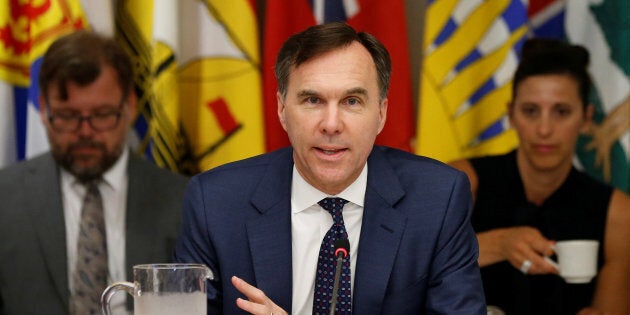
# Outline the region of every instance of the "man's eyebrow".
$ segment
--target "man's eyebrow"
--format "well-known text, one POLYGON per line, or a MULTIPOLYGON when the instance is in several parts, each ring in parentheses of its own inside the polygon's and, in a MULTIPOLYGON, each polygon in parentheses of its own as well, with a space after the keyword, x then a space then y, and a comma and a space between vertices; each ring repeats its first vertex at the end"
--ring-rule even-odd
MULTIPOLYGON (((344 94, 347 95, 358 95, 367 96, 368 92, 365 88, 357 87, 356 88, 352 88, 345 91, 344 94)), ((302 90, 297 93, 297 97, 300 98, 315 96, 318 96, 319 94, 317 91, 313 90, 305 89, 306 90, 302 90)))
POLYGON ((316 96, 319 94, 316 91, 312 90, 302 90, 297 93, 297 96, 300 98, 305 97, 316 96))
POLYGON ((368 91, 366 89, 359 87, 355 87, 357 88, 354 88, 347 90, 345 94, 349 95, 356 94, 367 96, 368 95, 368 91))

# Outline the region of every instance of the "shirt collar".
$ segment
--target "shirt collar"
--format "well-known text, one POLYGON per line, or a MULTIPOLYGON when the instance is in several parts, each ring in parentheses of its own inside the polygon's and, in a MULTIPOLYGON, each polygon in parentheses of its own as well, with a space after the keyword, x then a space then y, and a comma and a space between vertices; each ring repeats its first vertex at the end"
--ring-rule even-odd
POLYGON ((357 179, 339 194, 334 196, 332 196, 320 191, 308 183, 299 173, 294 164, 293 170, 291 196, 292 210, 295 213, 300 212, 316 204, 321 200, 327 197, 339 197, 347 200, 361 207, 364 206, 365 193, 367 184, 367 177, 368 167, 366 163, 357 179))
POLYGON ((117 190, 121 187, 126 187, 121 184, 126 180, 127 172, 127 168, 129 157, 129 149, 125 147, 122 152, 121 155, 114 165, 107 171, 103 174, 103 178, 104 182, 108 184, 113 190, 117 190))

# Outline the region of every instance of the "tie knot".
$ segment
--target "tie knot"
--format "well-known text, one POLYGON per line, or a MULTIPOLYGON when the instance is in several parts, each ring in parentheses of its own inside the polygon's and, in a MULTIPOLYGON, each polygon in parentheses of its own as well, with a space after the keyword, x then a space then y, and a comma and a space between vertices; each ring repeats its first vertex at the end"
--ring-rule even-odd
POLYGON ((342 198, 333 198, 327 197, 329 198, 325 198, 318 202, 319 205, 326 210, 331 214, 335 222, 342 219, 342 210, 344 206, 348 201, 342 198))
POLYGON ((75 182, 86 189, 86 191, 91 191, 98 190, 99 185, 102 181, 103 180, 99 177, 100 178, 95 178, 87 180, 78 180, 75 182))
POLYGON ((83 184, 86 188, 86 192, 84 196, 84 203, 87 202, 96 202, 101 203, 101 195, 99 187, 99 181, 95 180, 91 180, 93 181, 84 182, 83 184))
POLYGON ((83 183, 88 191, 98 190, 98 181, 94 180, 83 183))

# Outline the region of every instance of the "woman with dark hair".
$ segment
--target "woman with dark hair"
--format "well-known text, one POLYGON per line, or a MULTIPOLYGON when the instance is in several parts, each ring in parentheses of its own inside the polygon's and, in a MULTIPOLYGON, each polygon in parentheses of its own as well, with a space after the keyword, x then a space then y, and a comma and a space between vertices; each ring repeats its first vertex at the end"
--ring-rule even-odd
POLYGON ((575 168, 572 163, 578 135, 590 127, 594 109, 588 102, 591 80, 587 71, 589 53, 585 48, 556 40, 531 39, 524 44, 521 61, 513 79, 513 100, 508 104, 509 120, 519 137, 520 147, 506 154, 456 161, 450 165, 467 172, 475 201, 472 220, 480 246, 479 264, 481 268, 487 304, 497 306, 509 314, 627 314, 630 309, 630 220, 630 197, 622 192, 592 178, 575 168), (553 246, 557 240, 592 239, 599 241, 598 274, 589 284, 567 284, 547 258, 554 255, 553 246))

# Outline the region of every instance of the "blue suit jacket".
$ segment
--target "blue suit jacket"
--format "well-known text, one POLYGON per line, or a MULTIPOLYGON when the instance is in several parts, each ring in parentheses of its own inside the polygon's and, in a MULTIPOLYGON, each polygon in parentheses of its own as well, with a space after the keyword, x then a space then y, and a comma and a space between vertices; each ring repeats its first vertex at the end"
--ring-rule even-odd
MULTIPOLYGON (((359 314, 486 314, 484 296, 477 263, 478 249, 476 238, 470 223, 471 195, 467 177, 462 173, 433 160, 390 148, 375 147, 368 159, 368 178, 353 292, 353 313, 359 314)), ((176 245, 175 260, 182 262, 195 262, 207 264, 215 273, 216 279, 210 282, 208 291, 209 305, 208 314, 234 314, 243 313, 235 304, 236 297, 244 297, 231 285, 230 278, 235 275, 264 291, 267 296, 290 313, 292 297, 291 210, 292 148, 286 148, 267 154, 219 167, 192 178, 185 194, 182 233, 176 245)))

